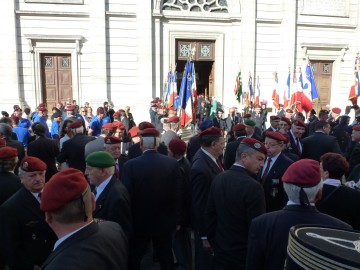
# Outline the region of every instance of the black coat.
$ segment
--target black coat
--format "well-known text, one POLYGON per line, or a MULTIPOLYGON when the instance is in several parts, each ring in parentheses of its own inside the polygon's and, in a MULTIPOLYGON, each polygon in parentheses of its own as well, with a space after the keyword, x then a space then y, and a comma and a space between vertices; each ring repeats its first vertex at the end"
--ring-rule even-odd
MULTIPOLYGON (((285 172, 289 166, 294 162, 288 158, 281 152, 273 165, 270 169, 266 177, 265 181, 262 181, 261 175, 262 171, 260 171, 257 178, 260 183, 262 183, 264 189, 266 202, 266 212, 276 211, 282 209, 286 204, 288 200, 285 192, 283 186, 282 177, 285 172)), ((266 166, 267 161, 265 161, 263 166, 266 166)))
POLYGON ((285 260, 286 258, 289 233, 290 227, 301 224, 310 224, 323 225, 348 229, 351 229, 351 226, 333 217, 321 213, 314 207, 310 207, 308 208, 297 205, 293 205, 289 206, 286 206, 281 210, 269 213, 256 218, 252 222, 250 227, 246 270, 276 270, 284 269, 285 260))
POLYGON ((51 176, 58 172, 56 165, 56 159, 59 154, 59 149, 58 145, 54 140, 47 138, 43 136, 41 136, 29 144, 28 149, 28 156, 33 156, 38 158, 44 162, 47 166, 45 177, 46 181, 48 181, 49 180, 51 176))
MULTIPOLYGON (((288 134, 290 139, 290 144, 289 151, 294 154, 296 154, 299 158, 301 157, 301 153, 299 153, 298 148, 296 142, 293 137, 291 132, 289 130, 288 134)), ((300 139, 300 143, 302 146, 302 139, 300 139)))
POLYGON ((36 198, 28 191, 23 187, 0 207, 0 247, 6 263, 10 266, 10 269, 17 269, 22 270, 33 269, 34 265, 41 265, 50 254, 57 237, 45 221, 45 213, 40 210, 40 205, 36 198))
POLYGON ((200 136, 198 135, 194 135, 189 139, 186 152, 186 157, 192 164, 192 160, 197 151, 199 150, 201 146, 200 141, 200 136))
MULTIPOLYGON (((141 149, 140 142, 139 142, 130 146, 128 150, 128 160, 133 159, 142 155, 142 151, 141 149)), ((168 149, 166 145, 164 143, 160 143, 158 148, 157 151, 161 154, 162 154, 166 156, 168 155, 168 149)))
POLYGON ((360 142, 357 142, 353 149, 352 150, 349 157, 349 174, 353 170, 356 165, 360 164, 360 142))
POLYGON ((226 265, 228 269, 245 269, 245 261, 247 248, 248 230, 252 219, 264 213, 265 213, 265 203, 264 192, 261 184, 248 174, 245 168, 234 164, 230 169, 216 176, 210 189, 208 202, 205 214, 205 218, 207 227, 207 235, 214 249, 214 261, 222 265, 226 265))
POLYGON ((89 136, 82 134, 76 134, 74 137, 64 142, 60 153, 57 158, 57 161, 60 163, 67 162, 70 168, 74 168, 79 170, 83 172, 85 172, 86 167, 85 156, 85 145, 89 142, 95 139, 95 137, 89 136))
POLYGON ((303 147, 302 152, 302 158, 306 158, 311 159, 318 161, 320 161, 320 158, 323 154, 331 152, 335 153, 342 154, 341 150, 337 141, 336 137, 324 134, 325 133, 319 132, 315 132, 311 135, 303 139, 302 142, 303 147))
POLYGON ((134 235, 140 235, 144 237, 164 236, 170 234, 180 222, 181 218, 182 178, 180 168, 178 162, 174 159, 159 153, 155 150, 147 150, 140 157, 127 161, 124 165, 121 179, 128 190, 130 195, 133 220, 133 227, 134 235))
POLYGON ((225 169, 228 169, 234 164, 236 156, 236 151, 241 142, 244 137, 238 137, 235 141, 229 142, 226 146, 224 154, 224 165, 225 169))
POLYGON ((6 146, 9 146, 17 149, 18 153, 18 163, 15 169, 15 174, 17 174, 19 165, 20 165, 21 160, 25 157, 25 151, 24 147, 22 143, 16 140, 6 138, 6 146))
POLYGON ((127 259, 128 257, 126 236, 119 225, 113 222, 105 222, 98 224, 93 222, 72 235, 61 243, 51 254, 44 263, 41 269, 54 270, 75 270, 84 269, 88 270, 111 269, 127 270, 127 259))
POLYGON ((97 219, 112 221, 118 223, 122 228, 128 238, 131 234, 132 230, 132 221, 131 210, 130 197, 128 192, 124 185, 114 176, 113 176, 110 181, 97 199, 96 202, 96 208, 93 213, 93 217, 97 219))
POLYGON ((0 172, 0 206, 15 193, 22 187, 20 180, 21 179, 12 172, 0 172))

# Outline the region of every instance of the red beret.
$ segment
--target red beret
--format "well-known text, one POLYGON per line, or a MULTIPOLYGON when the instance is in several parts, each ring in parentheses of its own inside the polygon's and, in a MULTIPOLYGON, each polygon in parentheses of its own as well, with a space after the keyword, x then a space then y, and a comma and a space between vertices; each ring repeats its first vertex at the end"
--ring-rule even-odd
POLYGON ((171 111, 175 111, 178 110, 174 107, 169 107, 168 110, 171 111))
POLYGON ((257 151, 258 151, 266 155, 267 155, 267 150, 264 144, 257 140, 252 138, 244 138, 241 142, 240 144, 245 144, 250 147, 257 151))
POLYGON ((67 105, 69 106, 66 106, 66 110, 69 111, 74 111, 75 109, 75 107, 71 105, 67 105))
POLYGON ((105 112, 104 108, 102 107, 98 107, 97 110, 97 114, 104 114, 105 112))
POLYGON ((333 108, 332 107, 332 112, 336 114, 340 114, 341 113, 341 109, 337 107, 333 108))
POLYGON ((316 185, 321 181, 320 167, 319 162, 311 159, 302 159, 297 161, 290 165, 284 174, 282 178, 282 182, 293 184, 302 187, 311 187, 316 185))
POLYGON ((260 108, 261 110, 261 106, 260 105, 256 105, 255 108, 255 109, 259 109, 260 108))
POLYGON ((125 130, 125 126, 121 123, 123 122, 117 121, 112 123, 114 127, 114 128, 122 130, 125 130))
POLYGON ((153 128, 145 128, 145 129, 141 131, 140 135, 143 137, 158 137, 160 136, 160 132, 157 129, 153 128))
POLYGON ((23 158, 21 162, 20 167, 23 171, 29 172, 40 171, 45 171, 47 167, 45 163, 41 160, 38 158, 31 156, 27 156, 23 158))
POLYGON ((290 136, 286 133, 285 133, 281 135, 283 135, 283 136, 286 140, 283 142, 288 143, 290 140, 290 136))
POLYGON ((68 126, 72 129, 78 128, 82 126, 82 122, 80 121, 75 121, 73 122, 68 126))
POLYGON ((180 120, 178 116, 173 116, 169 118, 168 118, 167 122, 170 123, 178 123, 180 120))
POLYGON ((122 109, 121 109, 117 111, 120 113, 124 113, 126 111, 122 109))
POLYGON ((6 141, 2 138, 0 138, 0 147, 2 147, 6 146, 6 141))
POLYGON ((215 127, 211 127, 209 128, 208 128, 203 131, 199 134, 200 137, 208 135, 209 136, 215 136, 219 137, 223 136, 223 130, 219 128, 215 127))
POLYGON ((284 135, 278 132, 266 131, 265 136, 275 140, 280 141, 286 142, 286 138, 283 136, 284 135))
POLYGON ((286 109, 286 113, 293 113, 293 110, 291 109, 286 109))
POLYGON ((249 113, 248 113, 244 115, 243 118, 251 118, 251 114, 249 113))
POLYGON ((352 128, 353 129, 351 130, 360 131, 360 124, 357 124, 353 126, 352 128))
POLYGON ((236 131, 240 131, 245 130, 245 126, 246 127, 244 124, 240 123, 237 124, 232 127, 232 130, 236 132, 236 131))
POLYGON ((150 106, 154 108, 158 106, 156 105, 158 104, 154 103, 150 106))
POLYGON ((306 124, 300 119, 295 119, 293 122, 294 125, 299 126, 306 128, 306 124))
POLYGON ((122 142, 121 138, 120 138, 113 136, 106 136, 104 139, 104 143, 107 144, 120 144, 122 142))
POLYGON ((40 206, 41 210, 48 212, 59 210, 61 208, 66 204, 77 198, 79 198, 88 186, 88 184, 82 172, 76 169, 71 168, 67 168, 53 175, 50 179, 45 185, 42 193, 40 206))
POLYGON ((157 109, 167 109, 163 106, 159 105, 158 107, 157 105, 157 109))
POLYGON ((38 111, 43 111, 41 112, 46 111, 47 111, 47 108, 45 107, 38 107, 38 111))
POLYGON ((37 108, 44 107, 46 108, 46 106, 47 108, 46 103, 40 103, 37 108))
POLYGON ((272 115, 274 116, 270 116, 270 119, 271 121, 280 120, 280 117, 278 116, 272 115))
POLYGON ((142 121, 139 125, 139 130, 143 130, 147 128, 155 128, 155 126, 149 122, 145 121, 143 123, 142 121))
POLYGON ((186 150, 186 143, 182 140, 178 138, 175 138, 170 141, 168 146, 172 153, 173 153, 177 155, 181 155, 181 156, 185 154, 186 150))
POLYGON ((107 123, 102 125, 102 129, 109 130, 114 130, 115 129, 115 125, 114 127, 113 123, 107 123))
POLYGON ((120 111, 116 111, 113 115, 114 116, 120 116, 120 111))
POLYGON ((290 127, 292 125, 291 120, 289 118, 285 117, 281 117, 281 119, 279 120, 286 122, 290 127))
POLYGON ((131 130, 130 128, 128 132, 131 138, 138 136, 139 136, 139 128, 136 126, 132 127, 131 130))
POLYGON ((14 158, 18 156, 18 152, 16 148, 11 147, 7 146, 5 146, 0 148, 0 159, 10 159, 14 158))

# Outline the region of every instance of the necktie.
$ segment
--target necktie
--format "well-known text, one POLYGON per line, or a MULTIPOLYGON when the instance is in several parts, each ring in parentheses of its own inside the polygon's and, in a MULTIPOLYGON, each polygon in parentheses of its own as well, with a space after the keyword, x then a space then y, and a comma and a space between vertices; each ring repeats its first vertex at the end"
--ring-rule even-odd
POLYGON ((41 202, 41 192, 37 194, 37 199, 40 204, 41 202))
POLYGON ((119 175, 118 162, 117 164, 116 162, 115 167, 115 175, 118 179, 119 175))
POLYGON ((300 140, 301 139, 297 138, 297 143, 298 153, 300 157, 301 155, 301 145, 300 140))
POLYGON ((219 159, 216 159, 217 164, 221 170, 222 171, 224 171, 223 167, 219 159))
POLYGON ((271 162, 271 158, 269 158, 267 159, 267 163, 265 169, 265 170, 261 179, 262 179, 262 181, 263 185, 265 181, 269 171, 271 162))
POLYGON ((95 187, 93 191, 93 193, 95 196, 96 198, 97 192, 97 187, 95 187))

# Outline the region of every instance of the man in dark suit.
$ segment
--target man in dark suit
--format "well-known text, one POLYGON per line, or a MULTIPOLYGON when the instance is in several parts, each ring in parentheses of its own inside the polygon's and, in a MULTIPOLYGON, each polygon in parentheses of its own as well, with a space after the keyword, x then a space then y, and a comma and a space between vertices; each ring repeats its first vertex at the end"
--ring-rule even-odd
POLYGON ((159 131, 154 128, 146 128, 141 131, 141 146, 143 153, 140 157, 127 161, 124 165, 121 179, 128 190, 130 195, 133 220, 133 235, 129 242, 129 270, 140 270, 140 262, 151 239, 162 269, 174 269, 174 264, 172 250, 172 233, 180 223, 181 220, 182 178, 179 165, 177 161, 156 151, 159 144, 159 131))
POLYGON ((283 143, 287 140, 282 134, 275 132, 267 131, 265 137, 265 146, 267 149, 267 157, 264 166, 258 175, 258 180, 263 186, 265 194, 266 204, 266 212, 276 211, 282 209, 286 205, 287 199, 285 192, 283 188, 282 177, 287 169, 293 162, 282 153, 283 147, 283 143))
POLYGON ((194 230, 195 246, 195 270, 211 269, 212 264, 211 247, 207 238, 207 234, 205 229, 204 214, 205 211, 211 184, 216 175, 223 171, 223 168, 219 158, 222 154, 225 143, 222 129, 214 127, 211 127, 200 133, 200 139, 201 147, 197 152, 193 158, 192 165, 190 172, 190 178, 192 193, 192 225, 194 230))
POLYGON ((93 217, 100 220, 114 221, 120 225, 128 238, 130 237, 132 230, 132 221, 130 203, 130 198, 127 190, 124 185, 120 182, 114 174, 115 168, 115 162, 113 156, 104 151, 99 151, 89 154, 86 158, 86 169, 85 174, 90 184, 94 186, 94 191, 96 203, 96 207, 93 213, 93 217))
POLYGON ((352 131, 351 137, 353 142, 354 142, 353 148, 348 152, 350 152, 349 159, 349 173, 351 173, 353 169, 356 165, 360 163, 360 124, 358 124, 353 126, 352 131))
POLYGON ((226 122, 224 118, 223 120, 223 115, 224 111, 220 108, 218 108, 217 111, 217 116, 213 118, 213 126, 221 129, 225 131, 227 127, 226 126, 226 122))
POLYGON ((59 154, 59 148, 57 144, 54 140, 50 139, 45 136, 46 132, 46 128, 44 126, 42 122, 37 122, 32 125, 32 129, 35 135, 36 135, 36 139, 29 144, 28 149, 28 156, 33 156, 38 158, 45 162, 47 166, 45 177, 46 183, 57 171, 56 162, 56 158, 59 154))
POLYGON ((285 173, 282 178, 285 190, 289 199, 288 204, 281 210, 265 214, 254 219, 250 227, 246 269, 250 270, 271 269, 284 269, 288 243, 289 229, 293 226, 300 224, 316 224, 351 229, 351 226, 333 217, 320 213, 315 206, 315 202, 321 198, 322 183, 321 179, 319 163, 315 160, 303 159, 292 164, 285 173))
POLYGON ((329 115, 329 111, 325 110, 320 110, 319 115, 319 117, 314 119, 314 120, 309 123, 308 130, 308 135, 312 135, 315 131, 316 129, 316 125, 318 121, 327 121, 329 115))
POLYGON ((276 116, 270 116, 270 127, 265 130, 262 135, 262 141, 265 141, 265 134, 267 131, 276 132, 279 130, 280 121, 280 117, 276 116))
POLYGON ((45 213, 47 222, 59 238, 55 243, 53 251, 43 264, 41 269, 67 269, 71 270, 80 269, 86 269, 90 270, 101 269, 114 269, 127 270, 127 239, 122 229, 117 223, 109 221, 102 222, 99 224, 93 221, 92 213, 95 203, 94 196, 91 192, 90 188, 82 172, 76 169, 68 168, 54 175, 48 183, 46 184, 42 193, 41 208, 45 213))
POLYGON ((302 144, 301 139, 306 130, 306 124, 300 119, 295 119, 292 124, 291 128, 288 133, 290 140, 290 146, 289 150, 290 152, 295 154, 300 158, 302 154, 302 144))
POLYGON ((39 201, 40 199, 39 194, 42 190, 45 184, 45 178, 46 164, 38 158, 28 156, 23 159, 19 168, 19 175, 23 187, 18 191, 4 203, 0 206, 0 243, 1 253, 3 254, 5 263, 9 266, 9 269, 30 270, 39 268, 50 253, 56 240, 56 236, 45 221, 45 214, 40 209, 39 201))
POLYGON ((246 119, 244 123, 245 125, 246 137, 248 138, 252 138, 261 141, 261 132, 259 136, 255 131, 257 127, 255 121, 250 119, 246 119))
POLYGON ((96 139, 94 137, 85 135, 83 126, 81 121, 76 121, 70 124, 70 128, 74 136, 70 139, 64 142, 60 153, 57 158, 57 161, 61 163, 67 162, 70 168, 74 168, 85 172, 86 165, 85 160, 85 145, 89 142, 96 139))
POLYGON ((173 116, 169 118, 168 118, 166 122, 164 125, 165 132, 161 135, 161 142, 168 146, 170 141, 175 138, 179 138, 177 132, 179 129, 180 120, 178 116, 173 116), (165 126, 167 126, 166 130, 165 127, 165 126))
POLYGON ((236 153, 236 162, 230 169, 217 175, 213 181, 209 194, 208 204, 205 213, 205 217, 208 237, 214 252, 214 262, 212 270, 224 270, 245 269, 245 263, 248 234, 248 229, 253 218, 265 213, 265 201, 263 189, 261 185, 254 177, 261 169, 264 164, 266 149, 264 145, 259 141, 249 138, 244 138, 241 142, 236 153))
POLYGON ((107 136, 111 136, 115 133, 116 129, 116 127, 112 124, 114 123, 107 123, 102 126, 100 136, 96 138, 96 139, 89 142, 85 145, 85 151, 84 153, 85 159, 90 153, 98 151, 103 151, 104 149, 104 138, 107 136))
POLYGON ((187 148, 186 157, 191 163, 192 161, 192 159, 196 153, 200 148, 200 138, 199 134, 206 129, 212 127, 213 125, 213 124, 212 120, 206 119, 198 126, 198 134, 197 134, 193 136, 189 139, 187 148))
POLYGON ((224 169, 228 169, 234 164, 236 155, 236 151, 242 139, 246 137, 245 125, 240 123, 235 125, 232 127, 235 139, 235 140, 231 142, 228 142, 225 149, 224 158, 224 169))
POLYGON ((315 128, 315 132, 311 135, 303 139, 302 142, 303 147, 302 154, 302 158, 314 159, 315 160, 320 161, 320 157, 324 154, 330 152, 337 153, 341 154, 342 153, 339 145, 337 141, 336 137, 329 135, 331 129, 330 124, 326 121, 321 120, 316 122, 315 128))
POLYGON ((14 174, 14 170, 16 166, 18 158, 17 157, 18 154, 16 149, 12 147, 2 147, 0 150, 0 206, 9 198, 22 187, 20 180, 18 176, 14 174))
POLYGON ((225 119, 226 123, 226 128, 227 134, 230 140, 234 140, 234 136, 233 132, 232 127, 241 122, 241 120, 238 115, 236 115, 235 111, 235 107, 231 107, 229 110, 229 114, 227 118, 225 119))

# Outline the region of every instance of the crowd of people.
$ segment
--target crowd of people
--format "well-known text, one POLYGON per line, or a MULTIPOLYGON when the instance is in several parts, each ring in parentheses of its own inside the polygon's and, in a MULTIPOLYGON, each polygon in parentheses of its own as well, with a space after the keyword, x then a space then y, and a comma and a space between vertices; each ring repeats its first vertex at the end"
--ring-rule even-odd
POLYGON ((108 101, 93 111, 88 102, 80 106, 70 99, 55 106, 49 120, 47 104, 39 104, 34 112, 16 105, 10 115, 3 111, 0 124, 0 269, 95 269, 140 269, 143 257, 149 249, 153 251, 153 259, 160 264, 161 269, 229 270, 238 269, 283 269, 286 262, 289 228, 301 224, 323 225, 348 230, 360 230, 360 217, 353 206, 360 202, 360 148, 360 110, 358 106, 347 106, 343 115, 338 107, 311 113, 307 120, 302 113, 283 108, 269 117, 265 103, 240 113, 236 107, 230 107, 227 117, 216 99, 199 96, 195 127, 197 132, 187 142, 182 138, 180 116, 177 109, 167 106, 159 97, 151 101, 149 111, 150 122, 144 121, 136 125, 129 106, 118 110, 108 101), (351 112, 355 120, 350 124, 351 112))

